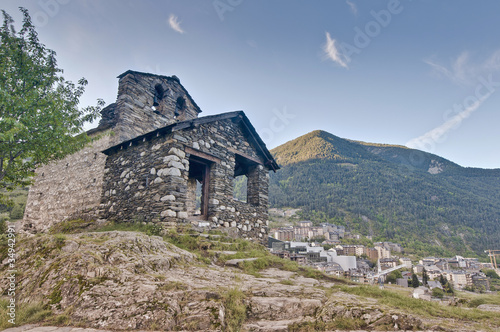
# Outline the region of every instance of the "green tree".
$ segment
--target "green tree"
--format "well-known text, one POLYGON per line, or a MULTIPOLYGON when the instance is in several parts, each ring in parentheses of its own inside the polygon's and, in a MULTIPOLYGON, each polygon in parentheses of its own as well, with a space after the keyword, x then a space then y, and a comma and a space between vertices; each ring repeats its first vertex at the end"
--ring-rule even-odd
POLYGON ((27 10, 20 7, 23 17, 22 27, 17 33, 12 17, 3 10, 3 24, 0 29, 0 189, 10 190, 18 186, 28 185, 34 173, 34 169, 38 166, 63 157, 76 151, 90 140, 81 130, 85 123, 96 119, 104 102, 98 99, 97 106, 78 108, 79 100, 88 82, 82 77, 76 85, 61 76, 62 70, 58 68, 54 51, 47 48, 38 40, 37 33, 27 10))
POLYGON ((447 285, 448 281, 441 273, 440 278, 440 280, 439 280, 442 286, 444 287, 446 283, 447 285))
POLYGON ((386 280, 387 283, 391 282, 391 283, 395 284, 398 278, 402 278, 402 274, 401 271, 397 270, 391 272, 387 275, 386 280))
POLYGON ((19 204, 15 204, 13 208, 10 212, 10 217, 13 221, 14 220, 22 219, 24 214, 24 206, 19 204))
POLYGON ((486 276, 491 278, 494 279, 500 279, 500 276, 493 270, 486 270, 485 273, 486 276))
POLYGON ((420 283, 416 274, 414 273, 413 272, 412 277, 411 284, 413 288, 418 288, 420 285, 420 283))
POLYGON ((422 274, 422 280, 423 286, 426 286, 428 281, 428 275, 426 270, 425 269, 424 267, 422 274))
POLYGON ((443 286, 444 292, 447 294, 453 295, 454 293, 454 291, 452 285, 448 282, 447 281, 446 285, 443 286))

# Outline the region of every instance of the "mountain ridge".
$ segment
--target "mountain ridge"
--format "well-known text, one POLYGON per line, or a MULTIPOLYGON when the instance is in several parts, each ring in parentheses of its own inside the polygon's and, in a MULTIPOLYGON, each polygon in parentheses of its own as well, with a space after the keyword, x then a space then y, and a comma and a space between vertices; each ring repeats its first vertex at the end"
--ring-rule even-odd
POLYGON ((465 248, 472 247, 475 255, 482 255, 484 249, 497 243, 500 236, 500 169, 484 169, 463 167, 449 160, 433 154, 397 145, 361 142, 341 138, 321 130, 315 130, 271 150, 278 163, 284 167, 270 178, 270 202, 272 207, 290 207, 303 209, 303 217, 318 221, 330 221, 347 225, 364 235, 372 235, 379 240, 397 240, 415 248, 423 254, 446 253, 474 254, 465 248), (372 221, 368 225, 366 218, 372 221), (426 251, 426 246, 433 246, 426 251))

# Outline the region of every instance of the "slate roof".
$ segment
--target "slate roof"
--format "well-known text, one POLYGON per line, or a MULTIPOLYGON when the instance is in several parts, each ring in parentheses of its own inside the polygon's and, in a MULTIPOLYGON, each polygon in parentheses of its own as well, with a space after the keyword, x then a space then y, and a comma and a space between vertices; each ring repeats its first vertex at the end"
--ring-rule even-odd
POLYGON ((121 149, 125 149, 132 144, 144 141, 144 139, 149 140, 155 137, 169 134, 173 132, 191 128, 197 125, 210 123, 216 121, 230 119, 241 120, 244 129, 250 142, 254 143, 255 146, 260 154, 264 157, 266 166, 274 171, 278 170, 280 168, 251 123, 243 111, 232 111, 234 112, 229 112, 192 119, 171 124, 144 134, 110 147, 102 152, 107 155, 112 154, 121 149))

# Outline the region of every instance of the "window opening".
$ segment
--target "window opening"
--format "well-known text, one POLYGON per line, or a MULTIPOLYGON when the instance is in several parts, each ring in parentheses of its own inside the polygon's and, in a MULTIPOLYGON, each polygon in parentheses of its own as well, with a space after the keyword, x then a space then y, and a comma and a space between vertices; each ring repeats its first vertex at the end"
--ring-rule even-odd
POLYGON ((160 83, 155 86, 155 88, 153 100, 153 104, 152 108, 157 114, 161 114, 160 110, 158 109, 160 105, 160 103, 163 98, 164 94, 164 90, 160 83))
POLYGON ((233 197, 235 200, 247 203, 247 192, 248 178, 246 174, 245 174, 234 177, 233 182, 233 197))
POLYGON ((176 118, 181 115, 184 110, 186 106, 186 102, 184 98, 182 97, 178 97, 176 101, 176 106, 174 114, 175 118, 176 118))
POLYGON ((256 176, 258 176, 255 170, 258 165, 256 162, 246 158, 238 154, 235 154, 235 165, 233 185, 233 198, 236 200, 255 205, 258 205, 258 182, 256 176))

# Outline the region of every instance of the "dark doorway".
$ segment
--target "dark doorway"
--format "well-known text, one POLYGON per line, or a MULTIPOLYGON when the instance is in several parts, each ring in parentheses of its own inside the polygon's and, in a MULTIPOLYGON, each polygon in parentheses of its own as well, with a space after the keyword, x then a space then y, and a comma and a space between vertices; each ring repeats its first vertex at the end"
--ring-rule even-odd
POLYGON ((210 171, 210 162, 199 157, 191 156, 190 159, 188 185, 188 199, 187 206, 189 215, 202 218, 207 221, 208 217, 208 201, 209 193, 210 171))

